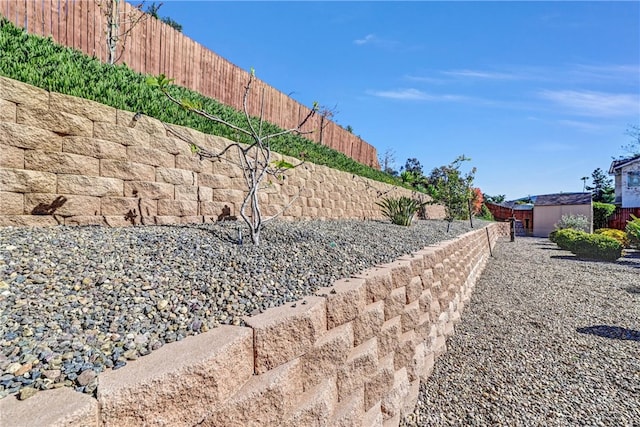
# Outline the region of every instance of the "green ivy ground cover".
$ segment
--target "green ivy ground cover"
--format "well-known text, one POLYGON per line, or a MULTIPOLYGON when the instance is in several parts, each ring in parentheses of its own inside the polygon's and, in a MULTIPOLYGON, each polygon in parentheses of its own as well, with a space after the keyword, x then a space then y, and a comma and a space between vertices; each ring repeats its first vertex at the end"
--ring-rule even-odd
MULTIPOLYGON (((123 110, 140 112, 165 122, 185 126, 207 133, 238 140, 233 131, 226 127, 192 114, 167 100, 162 93, 146 84, 146 76, 132 70, 125 65, 108 65, 79 51, 56 44, 52 39, 28 34, 0 15, 0 75, 42 88, 46 90, 88 99, 123 110)), ((337 151, 297 135, 287 135, 271 140, 271 148, 278 153, 299 158, 302 152, 307 161, 351 173, 378 181, 403 186, 400 180, 378 170, 362 164, 337 151)), ((178 98, 185 98, 199 103, 204 109, 242 127, 246 126, 243 113, 188 89, 176 86, 172 92, 178 98)), ((270 133, 280 131, 276 125, 268 124, 265 130, 270 133)))

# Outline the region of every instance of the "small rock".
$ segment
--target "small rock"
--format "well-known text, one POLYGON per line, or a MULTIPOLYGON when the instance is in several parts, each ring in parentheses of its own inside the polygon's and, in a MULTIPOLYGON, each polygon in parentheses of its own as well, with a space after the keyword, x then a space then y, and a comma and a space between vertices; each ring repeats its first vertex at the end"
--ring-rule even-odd
POLYGON ((25 387, 20 390, 18 397, 19 400, 25 400, 31 397, 36 394, 38 390, 32 387, 25 387))

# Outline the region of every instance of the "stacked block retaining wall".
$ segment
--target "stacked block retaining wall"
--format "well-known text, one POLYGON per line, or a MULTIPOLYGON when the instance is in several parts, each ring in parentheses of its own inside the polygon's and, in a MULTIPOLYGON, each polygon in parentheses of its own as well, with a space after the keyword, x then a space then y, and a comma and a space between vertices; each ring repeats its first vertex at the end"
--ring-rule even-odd
POLYGON ((285 305, 245 319, 247 327, 224 326, 164 347, 118 370, 100 373, 96 399, 67 389, 40 392, 23 402, 11 397, 0 400, 0 424, 7 427, 21 425, 141 426, 332 426, 398 426, 402 416, 412 411, 417 400, 420 381, 428 378, 438 357, 446 351, 446 337, 454 333, 454 328, 497 239, 508 234, 508 223, 494 223, 486 227, 424 249, 346 279, 339 280, 303 300, 285 305))
MULTIPOLYGON (((192 153, 188 143, 176 137, 176 133, 213 151, 221 150, 230 144, 229 140, 177 126, 167 126, 155 119, 106 106, 92 101, 47 91, 0 76, 0 222, 0 226, 97 225, 119 226, 209 222, 217 220, 227 205, 231 215, 238 216, 246 189, 241 169, 230 161, 201 159, 192 153)), ((284 180, 275 179, 260 192, 260 200, 265 216, 275 214, 289 206, 282 216, 286 219, 382 218, 376 202, 382 197, 412 196, 409 190, 306 162, 301 167, 288 171, 284 180)), ((430 218, 442 218, 444 213, 441 206, 428 206, 430 218)), ((298 160, 285 157, 291 164, 299 164, 298 160)), ((274 161, 282 158, 274 153, 274 161)))

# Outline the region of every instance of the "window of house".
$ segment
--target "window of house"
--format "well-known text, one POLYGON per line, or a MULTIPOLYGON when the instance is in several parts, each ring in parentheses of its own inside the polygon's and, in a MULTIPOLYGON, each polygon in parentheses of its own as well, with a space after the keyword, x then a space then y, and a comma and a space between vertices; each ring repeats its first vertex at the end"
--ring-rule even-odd
POLYGON ((628 187, 640 187, 640 171, 630 171, 632 172, 628 172, 628 187))

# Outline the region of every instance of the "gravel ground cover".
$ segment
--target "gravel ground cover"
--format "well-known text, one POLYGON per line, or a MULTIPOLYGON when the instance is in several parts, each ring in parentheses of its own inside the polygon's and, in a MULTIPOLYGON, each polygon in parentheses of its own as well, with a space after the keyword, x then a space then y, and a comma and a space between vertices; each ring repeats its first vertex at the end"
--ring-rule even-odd
POLYGON ((454 335, 447 342, 447 352, 437 360, 432 376, 422 385, 416 410, 404 419, 402 426, 640 426, 640 252, 631 253, 614 263, 580 260, 545 239, 520 238, 513 242, 499 245, 478 282, 454 335))
POLYGON ((239 222, 181 226, 153 226, 122 228, 85 227, 0 228, 0 398, 15 394, 26 399, 38 390, 66 386, 88 394, 97 388, 96 374, 108 368, 117 368, 166 344, 222 324, 241 325, 243 316, 299 299, 336 280, 362 271, 376 264, 389 262, 403 255, 470 230, 468 223, 455 221, 449 234, 444 221, 418 221, 410 228, 391 225, 383 221, 273 221, 263 232, 261 245, 256 247, 247 242, 247 230, 243 230, 246 244, 238 245, 239 222))

